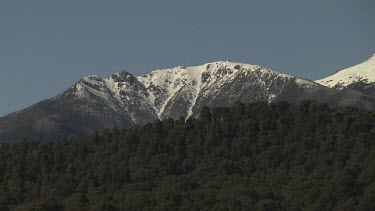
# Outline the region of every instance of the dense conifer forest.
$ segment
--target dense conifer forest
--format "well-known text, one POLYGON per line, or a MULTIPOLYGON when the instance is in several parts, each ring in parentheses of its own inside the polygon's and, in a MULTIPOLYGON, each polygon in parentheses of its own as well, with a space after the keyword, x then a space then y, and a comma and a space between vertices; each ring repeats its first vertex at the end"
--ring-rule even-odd
POLYGON ((42 144, 31 141, 2 145, 0 149, 0 210, 178 210, 354 210, 375 210, 375 114, 349 107, 331 108, 325 104, 305 101, 293 105, 283 102, 272 104, 260 102, 247 105, 237 102, 233 107, 209 109, 205 107, 198 119, 165 120, 127 129, 103 130, 81 140, 71 141, 56 141, 42 144))

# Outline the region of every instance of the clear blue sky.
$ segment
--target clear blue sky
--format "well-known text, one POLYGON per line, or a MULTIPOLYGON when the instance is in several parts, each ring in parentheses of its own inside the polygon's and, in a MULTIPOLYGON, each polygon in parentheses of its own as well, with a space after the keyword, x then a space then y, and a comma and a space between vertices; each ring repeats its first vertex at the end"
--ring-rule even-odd
POLYGON ((289 74, 311 79, 319 79, 341 69, 361 62, 375 52, 375 0, 261 0, 257 1, 245 0, 182 0, 138 1, 52 0, 0 0, 0 116, 25 107, 44 99, 52 97, 61 92, 84 76, 90 74, 108 76, 123 69, 138 75, 157 69, 183 65, 197 65, 212 61, 229 59, 233 61, 262 65, 289 74))

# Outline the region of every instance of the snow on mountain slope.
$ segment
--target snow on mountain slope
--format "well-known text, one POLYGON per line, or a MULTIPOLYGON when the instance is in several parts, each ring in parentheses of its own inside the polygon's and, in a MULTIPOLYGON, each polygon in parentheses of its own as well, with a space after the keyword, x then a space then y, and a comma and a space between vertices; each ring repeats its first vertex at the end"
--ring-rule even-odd
POLYGON ((277 72, 261 66, 229 62, 216 62, 212 63, 206 64, 206 70, 203 74, 203 79, 199 95, 192 109, 194 116, 198 114, 202 107, 206 105, 210 107, 225 106, 229 105, 238 100, 240 100, 246 103, 257 101, 265 101, 272 102, 277 99, 293 101, 290 96, 291 92, 298 92, 297 95, 304 93, 305 97, 319 89, 320 85, 313 82, 277 72), (296 88, 301 89, 299 92, 296 88))
POLYGON ((158 119, 195 116, 204 104, 215 106, 224 106, 236 100, 241 100, 248 102, 259 100, 271 102, 283 93, 292 82, 307 92, 313 92, 319 85, 314 82, 280 73, 257 65, 238 63, 227 61, 218 61, 196 66, 188 67, 180 66, 168 69, 156 70, 144 75, 136 77, 125 71, 115 74, 111 77, 107 78, 102 78, 92 75, 84 77, 67 92, 62 94, 62 96, 72 96, 69 98, 84 101, 83 103, 75 103, 77 108, 93 116, 98 115, 98 106, 92 108, 87 105, 100 105, 107 108, 108 116, 113 116, 112 112, 131 120, 131 124, 137 124, 143 122, 144 114, 158 119), (140 117, 139 113, 144 113, 140 117))
POLYGON ((187 67, 177 67, 169 69, 159 70, 137 77, 140 82, 144 84, 149 93, 148 98, 150 102, 154 105, 159 118, 185 116, 190 116, 198 112, 195 108, 198 100, 200 104, 204 102, 207 103, 211 99, 220 97, 223 103, 228 101, 224 99, 229 98, 228 94, 234 97, 247 91, 245 88, 253 85, 257 86, 257 93, 253 92, 254 99, 266 100, 270 102, 282 92, 282 89, 273 85, 275 81, 280 80, 293 81, 300 86, 306 89, 312 89, 319 85, 314 82, 279 73, 275 71, 256 65, 238 63, 227 61, 220 61, 216 62, 208 63, 199 66, 187 67), (228 93, 224 95, 222 88, 232 86, 233 94, 228 93), (240 83, 244 86, 234 88, 236 83, 240 83), (273 86, 274 90, 269 88, 273 86))
POLYGON ((155 70, 148 74, 143 75, 138 77, 139 81, 144 84, 149 93, 148 98, 149 100, 154 106, 159 118, 161 117, 168 103, 175 99, 178 93, 186 96, 186 102, 191 105, 198 93, 200 88, 201 75, 203 71, 202 66, 190 67, 183 67, 179 66, 174 68, 162 70, 155 70))
POLYGON ((54 100, 67 100, 72 101, 76 109, 94 116, 99 116, 103 115, 103 112, 98 112, 101 106, 105 110, 107 110, 108 116, 117 116, 113 118, 124 118, 130 120, 130 124, 139 124, 144 123, 145 115, 148 118, 156 118, 156 112, 153 105, 148 100, 148 93, 143 84, 138 81, 136 77, 125 71, 115 74, 108 78, 103 78, 93 75, 84 77, 64 93, 54 98, 54 100))
POLYGON ((350 86, 352 84, 360 82, 365 83, 374 83, 375 81, 375 53, 374 55, 364 62, 362 63, 346 69, 341 70, 330 76, 323 79, 317 80, 316 82, 324 86, 331 87, 342 88, 350 86))

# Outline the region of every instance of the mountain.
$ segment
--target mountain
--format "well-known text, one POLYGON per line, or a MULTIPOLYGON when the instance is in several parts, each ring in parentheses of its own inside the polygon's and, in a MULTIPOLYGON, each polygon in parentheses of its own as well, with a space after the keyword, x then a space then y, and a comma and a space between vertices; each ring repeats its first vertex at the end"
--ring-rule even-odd
POLYGON ((190 116, 196 116, 204 105, 211 106, 222 106, 230 104, 237 100, 241 100, 246 102, 257 101, 266 101, 270 102, 279 97, 292 100, 294 93, 296 87, 300 88, 305 95, 312 93, 321 87, 317 84, 310 81, 286 75, 260 66, 230 62, 231 61, 220 61, 192 67, 177 67, 165 70, 157 70, 137 78, 145 87, 149 91, 148 99, 154 106, 159 118, 174 118, 190 116))
POLYGON ((0 140, 8 141, 25 139, 46 140, 52 140, 65 138, 72 139, 80 137, 101 128, 125 127, 129 127, 136 124, 143 124, 157 118, 154 108, 147 99, 147 91, 143 85, 132 74, 125 72, 120 72, 109 78, 101 78, 93 75, 84 77, 63 93, 53 98, 44 101, 18 112, 13 113, 0 119, 0 140))
POLYGON ((204 106, 214 107, 229 106, 239 100, 246 103, 257 101, 264 101, 271 102, 280 101, 297 102, 304 99, 315 100, 328 103, 333 106, 344 106, 351 105, 370 110, 375 108, 375 99, 358 91, 350 89, 339 90, 329 88, 308 80, 283 74, 261 66, 224 61, 218 61, 197 66, 189 67, 181 66, 169 69, 156 70, 144 75, 137 77, 125 71, 115 74, 108 78, 102 78, 93 75, 84 77, 64 92, 57 96, 34 105, 25 109, 0 118, 0 142, 7 142, 25 139, 32 139, 42 141, 50 141, 58 139, 71 139, 78 138, 99 129, 118 127, 125 128, 135 125, 141 125, 159 119, 196 117, 204 106))
POLYGON ((326 78, 315 81, 324 86, 337 88, 340 89, 350 88, 364 93, 368 95, 375 96, 375 54, 364 62, 354 66, 341 70, 330 76, 326 78))

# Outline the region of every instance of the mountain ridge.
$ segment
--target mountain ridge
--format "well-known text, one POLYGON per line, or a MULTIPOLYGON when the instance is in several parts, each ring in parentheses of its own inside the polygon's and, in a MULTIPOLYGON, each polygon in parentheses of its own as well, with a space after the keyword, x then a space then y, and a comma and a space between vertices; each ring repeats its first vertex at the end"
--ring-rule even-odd
MULTIPOLYGON (((194 111, 192 111, 197 99, 203 90, 217 81, 221 81, 221 83, 225 83, 231 80, 242 72, 246 75, 250 72, 255 72, 260 71, 262 75, 265 73, 277 75, 277 77, 295 79, 298 84, 305 86, 315 87, 318 85, 311 81, 281 73, 261 66, 227 61, 218 61, 216 62, 212 62, 201 65, 188 67, 184 66, 179 66, 171 68, 155 70, 141 76, 133 77, 145 87, 148 93, 143 93, 144 97, 147 98, 150 104, 156 112, 159 118, 163 118, 163 113, 171 100, 176 97, 176 93, 183 91, 191 91, 186 95, 190 95, 188 111, 188 116, 192 115, 194 111), (210 78, 212 75, 214 79, 210 78)), ((101 78, 97 76, 86 76, 82 79, 93 77, 99 80, 107 81, 111 78, 101 78)), ((127 70, 113 75, 124 73, 131 75, 127 70)), ((272 96, 269 97, 268 102, 272 102, 272 96)), ((112 83, 111 87, 115 87, 112 83)))
POLYGON ((294 103, 304 99, 325 102, 332 106, 354 106, 375 111, 375 98, 362 94, 359 90, 345 89, 333 89, 309 80, 285 74, 257 65, 239 63, 228 61, 218 61, 190 67, 180 66, 167 69, 155 70, 137 77, 126 71, 122 71, 107 78, 103 78, 93 75, 85 76, 61 94, 36 104, 18 112, 0 118, 0 142, 6 142, 25 139, 43 140, 68 139, 78 138, 99 129, 117 127, 126 128, 135 125, 143 125, 154 120, 171 118, 176 119, 181 118, 196 117, 204 106, 213 107, 229 106, 238 100, 248 103, 256 101, 264 101, 269 102, 286 101, 294 103))

